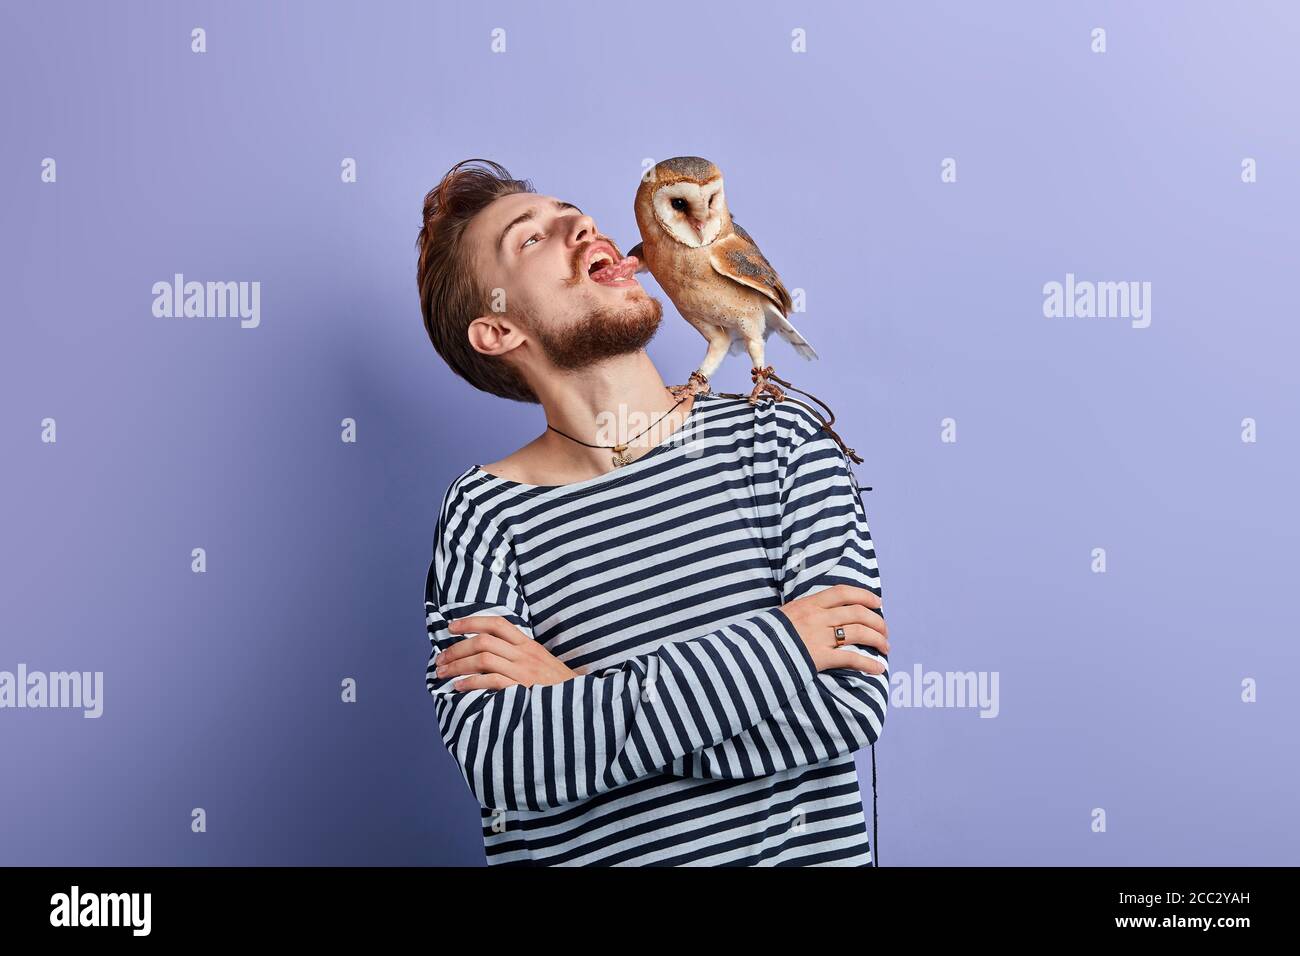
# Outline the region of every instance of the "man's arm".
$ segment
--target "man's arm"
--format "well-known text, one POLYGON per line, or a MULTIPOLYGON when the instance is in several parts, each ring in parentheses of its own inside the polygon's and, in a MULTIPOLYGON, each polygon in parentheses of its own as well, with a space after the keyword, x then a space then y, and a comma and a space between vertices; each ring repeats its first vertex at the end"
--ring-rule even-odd
MULTIPOLYGON (((701 748, 674 761, 669 771, 679 776, 726 779, 755 778, 849 754, 874 743, 881 734, 887 708, 889 681, 887 654, 872 648, 850 645, 849 650, 880 660, 886 669, 879 676, 850 669, 824 670, 770 716, 720 743, 701 748)), ((822 430, 792 449, 781 479, 781 531, 784 544, 781 586, 781 603, 840 584, 856 585, 881 594, 875 551, 851 465, 837 443, 822 430)))
POLYGON ((528 609, 522 597, 513 560, 502 554, 504 538, 462 498, 444 500, 426 587, 426 627, 433 646, 425 683, 434 698, 442 738, 481 806, 492 809, 541 810, 583 800, 649 774, 663 771, 673 760, 736 735, 765 718, 813 680, 818 670, 792 621, 779 608, 763 611, 698 637, 664 645, 657 650, 560 683, 457 691, 452 678, 439 678, 435 670, 437 653, 471 634, 449 632, 448 620, 467 616, 500 615, 534 640, 528 609))

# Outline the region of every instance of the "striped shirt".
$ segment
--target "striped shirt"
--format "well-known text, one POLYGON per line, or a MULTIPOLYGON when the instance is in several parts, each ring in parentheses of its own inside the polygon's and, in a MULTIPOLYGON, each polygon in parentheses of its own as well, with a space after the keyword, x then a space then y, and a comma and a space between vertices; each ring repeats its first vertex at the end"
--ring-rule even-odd
MULTIPOLYGON (((427 633, 433 645, 426 676, 443 739, 481 809, 482 833, 489 865, 872 865, 854 752, 878 740, 888 704, 888 676, 838 668, 820 672, 781 605, 839 582, 881 591, 874 549, 851 463, 809 410, 793 402, 698 395, 679 429, 633 462, 593 478, 559 486, 530 485, 495 476, 475 464, 452 481, 442 501, 426 585, 427 633), (464 636, 449 633, 447 621, 469 615, 501 615, 580 675, 558 684, 460 691, 434 671, 437 654, 464 636)), ((849 644, 854 652, 888 660, 877 650, 849 644)))

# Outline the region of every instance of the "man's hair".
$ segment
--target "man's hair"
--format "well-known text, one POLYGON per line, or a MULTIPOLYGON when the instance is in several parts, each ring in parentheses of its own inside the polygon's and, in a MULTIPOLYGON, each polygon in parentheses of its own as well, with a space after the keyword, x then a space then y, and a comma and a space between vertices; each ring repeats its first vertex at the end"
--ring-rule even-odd
POLYGON ((424 198, 422 224, 416 243, 418 251, 417 280, 425 329, 434 347, 454 372, 478 389, 512 400, 540 404, 539 399, 520 372, 502 357, 484 355, 473 348, 466 333, 472 321, 490 310, 489 296, 474 273, 464 241, 465 230, 473 217, 499 196, 535 191, 528 180, 514 180, 505 168, 490 160, 470 159, 455 164, 424 198))

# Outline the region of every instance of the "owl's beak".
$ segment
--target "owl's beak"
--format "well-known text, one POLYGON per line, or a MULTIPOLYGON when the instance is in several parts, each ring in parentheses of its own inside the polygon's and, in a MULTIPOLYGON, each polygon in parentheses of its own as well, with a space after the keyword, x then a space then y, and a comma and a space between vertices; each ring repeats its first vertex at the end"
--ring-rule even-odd
POLYGON ((690 224, 700 237, 702 240, 703 234, 703 230, 705 226, 705 222, 701 220, 689 219, 690 224))

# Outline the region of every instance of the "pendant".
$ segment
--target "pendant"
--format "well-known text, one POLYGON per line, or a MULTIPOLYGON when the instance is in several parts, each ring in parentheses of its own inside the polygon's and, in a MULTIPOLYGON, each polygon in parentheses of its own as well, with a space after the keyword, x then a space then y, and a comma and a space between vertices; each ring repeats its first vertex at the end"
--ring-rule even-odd
POLYGON ((624 466, 631 463, 632 459, 624 454, 627 447, 626 445, 618 445, 613 447, 612 463, 614 467, 624 466))

